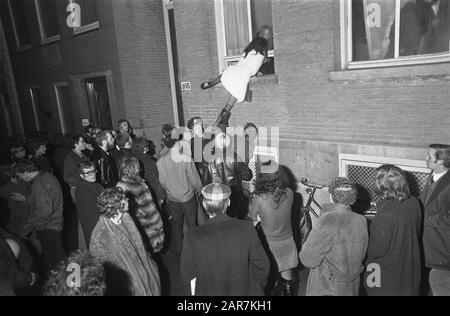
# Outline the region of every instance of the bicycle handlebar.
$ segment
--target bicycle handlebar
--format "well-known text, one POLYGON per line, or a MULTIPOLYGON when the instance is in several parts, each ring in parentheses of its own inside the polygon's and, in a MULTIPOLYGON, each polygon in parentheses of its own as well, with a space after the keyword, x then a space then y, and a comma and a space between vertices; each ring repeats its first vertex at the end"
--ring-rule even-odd
POLYGON ((322 189, 326 187, 328 186, 326 185, 320 185, 307 181, 309 180, 305 178, 304 177, 301 181, 302 184, 310 188, 322 189))

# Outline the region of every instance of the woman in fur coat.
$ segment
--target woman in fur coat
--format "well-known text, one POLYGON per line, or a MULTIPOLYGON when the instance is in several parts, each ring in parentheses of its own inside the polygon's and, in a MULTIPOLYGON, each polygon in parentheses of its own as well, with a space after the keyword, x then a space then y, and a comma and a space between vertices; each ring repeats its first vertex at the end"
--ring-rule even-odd
POLYGON ((119 173, 121 179, 117 185, 117 187, 121 188, 130 195, 130 213, 134 219, 142 235, 144 241, 153 253, 159 252, 163 247, 164 239, 163 222, 156 206, 154 202, 150 191, 144 180, 139 176, 140 172, 140 166, 139 161, 135 158, 126 158, 121 164, 119 173))

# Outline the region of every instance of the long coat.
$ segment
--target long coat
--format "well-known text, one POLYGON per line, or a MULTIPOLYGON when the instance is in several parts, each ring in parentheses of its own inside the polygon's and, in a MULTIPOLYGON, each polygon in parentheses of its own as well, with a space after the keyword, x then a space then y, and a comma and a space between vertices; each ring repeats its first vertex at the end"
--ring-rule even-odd
POLYGON ((352 212, 350 208, 343 205, 335 205, 333 209, 324 213, 319 219, 316 225, 311 232, 300 253, 301 262, 307 267, 311 269, 307 285, 307 296, 357 296, 359 292, 360 276, 363 270, 363 261, 365 257, 368 244, 367 220, 361 215, 352 212))
POLYGON ((145 243, 149 246, 154 253, 159 251, 163 248, 164 238, 163 222, 159 212, 154 202, 150 190, 141 177, 132 178, 124 176, 117 185, 119 187, 132 195, 130 203, 130 212, 135 221, 137 226, 141 233, 145 243))
POLYGON ((78 215, 80 220, 84 235, 85 239, 87 243, 90 241, 92 232, 96 225, 99 219, 99 214, 97 204, 97 199, 100 194, 103 190, 103 188, 100 184, 96 183, 92 183, 82 180, 78 182, 78 186, 75 192, 75 200, 76 202, 78 215))
POLYGON ((186 294, 191 294, 190 289, 191 280, 196 279, 195 295, 200 296, 264 296, 264 289, 268 277, 270 265, 269 260, 260 242, 255 229, 250 221, 243 221, 231 218, 226 215, 222 215, 209 220, 203 225, 187 233, 184 240, 184 244, 181 256, 181 274, 185 286, 186 294))
POLYGON ((426 266, 435 269, 450 271, 450 170, 442 178, 432 185, 429 179, 421 198, 425 210, 424 217, 424 234, 423 238, 426 266))
MULTIPOLYGON (((380 287, 369 287, 366 281, 365 286, 368 294, 375 296, 408 296, 419 295, 421 279, 420 228, 421 230, 422 213, 418 199, 411 197, 402 203, 390 200, 383 200, 380 205, 378 213, 371 223, 370 230, 370 239, 368 253, 367 265, 374 263, 379 265, 381 274, 380 277, 380 287)), ((370 274, 369 270, 366 275, 370 274)))

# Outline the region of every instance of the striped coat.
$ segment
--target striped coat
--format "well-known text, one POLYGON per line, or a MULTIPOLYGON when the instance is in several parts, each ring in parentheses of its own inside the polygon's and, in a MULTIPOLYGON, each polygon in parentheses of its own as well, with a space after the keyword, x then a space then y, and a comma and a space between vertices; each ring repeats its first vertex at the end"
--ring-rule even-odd
POLYGON ((124 175, 117 185, 130 195, 130 213, 135 221, 144 241, 151 250, 155 253, 159 252, 163 248, 164 236, 163 223, 159 212, 152 198, 151 192, 141 177, 131 178, 124 175))

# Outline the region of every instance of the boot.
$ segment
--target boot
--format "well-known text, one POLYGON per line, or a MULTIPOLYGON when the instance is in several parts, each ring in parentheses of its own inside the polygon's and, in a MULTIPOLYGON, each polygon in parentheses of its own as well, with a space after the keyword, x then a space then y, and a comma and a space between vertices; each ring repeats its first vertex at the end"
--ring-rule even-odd
POLYGON ((214 127, 221 127, 221 128, 225 127, 225 129, 228 125, 228 122, 231 115, 230 109, 229 111, 227 108, 227 107, 222 110, 213 126, 214 127))
POLYGON ((286 280, 280 277, 282 289, 282 296, 297 296, 296 289, 296 281, 295 279, 291 280, 286 280))

